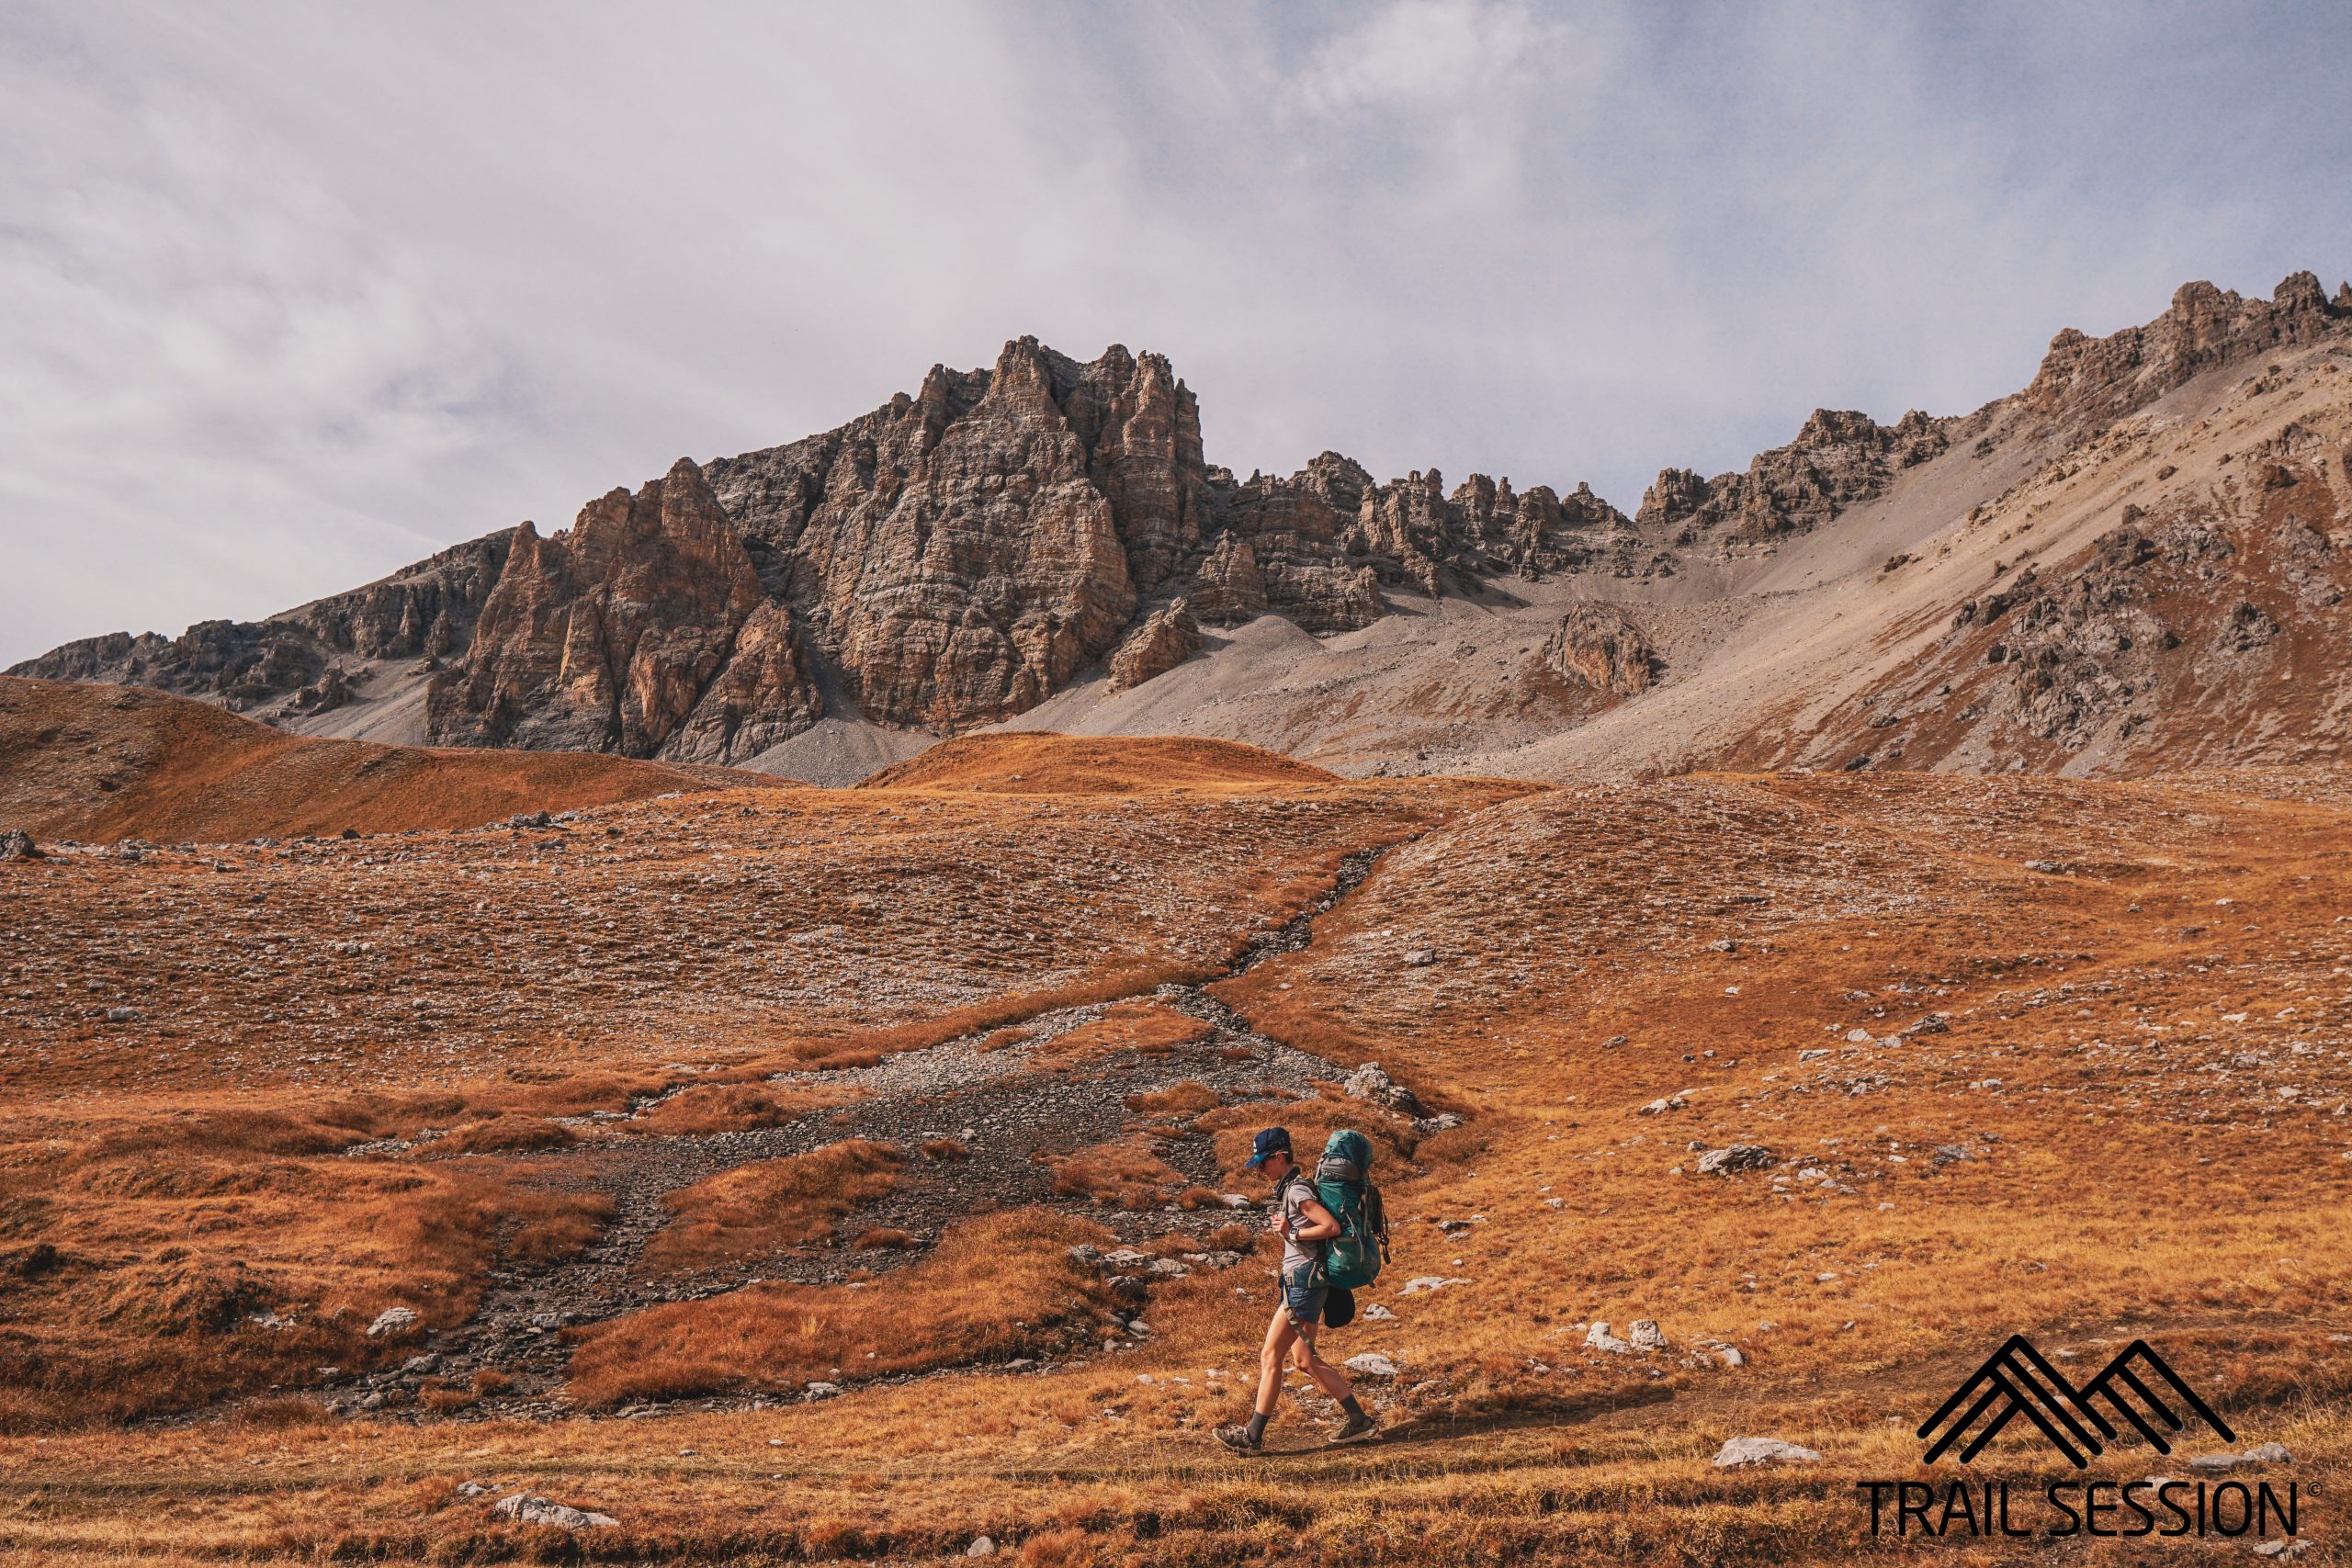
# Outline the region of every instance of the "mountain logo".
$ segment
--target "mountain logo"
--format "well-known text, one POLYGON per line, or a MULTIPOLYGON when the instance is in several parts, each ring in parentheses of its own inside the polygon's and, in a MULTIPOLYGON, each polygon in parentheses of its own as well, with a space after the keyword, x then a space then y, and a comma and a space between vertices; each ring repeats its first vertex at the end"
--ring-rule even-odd
POLYGON ((2040 1430, 2046 1440, 2079 1470, 2120 1435, 2116 1422, 2098 1407, 2099 1403, 2145 1438, 2160 1455, 2172 1452, 2166 1435, 2184 1431, 2188 1416, 2202 1420, 2225 1441, 2236 1440, 2230 1427, 2143 1340, 2135 1339, 2088 1382, 2077 1388, 2022 1335, 2012 1335, 1918 1427, 1917 1436, 1930 1442, 1923 1458, 1930 1463, 1960 1443, 1959 1461, 1968 1463, 2001 1431, 2020 1415, 2040 1430))

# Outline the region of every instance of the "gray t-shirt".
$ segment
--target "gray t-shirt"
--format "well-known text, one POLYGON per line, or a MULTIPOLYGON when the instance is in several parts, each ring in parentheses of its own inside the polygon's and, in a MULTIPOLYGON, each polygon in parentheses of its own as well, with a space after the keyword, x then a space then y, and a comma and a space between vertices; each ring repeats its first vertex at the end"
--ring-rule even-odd
POLYGON ((1301 1175, 1286 1180, 1279 1192, 1272 1224, 1284 1241, 1280 1270, 1286 1278, 1296 1266, 1319 1261, 1321 1244, 1298 1240, 1295 1233, 1315 1222, 1302 1211, 1305 1204, 1320 1202, 1315 1186, 1301 1175))

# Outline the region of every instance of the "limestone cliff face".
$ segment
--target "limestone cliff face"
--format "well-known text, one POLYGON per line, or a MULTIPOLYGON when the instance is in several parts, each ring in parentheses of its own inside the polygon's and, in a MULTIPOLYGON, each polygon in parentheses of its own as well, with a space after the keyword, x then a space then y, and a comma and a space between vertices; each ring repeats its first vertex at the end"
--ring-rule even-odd
POLYGON ((1374 486, 1363 468, 1338 454, 1326 452, 1288 479, 1255 475, 1237 485, 1224 469, 1211 475, 1210 505, 1220 529, 1216 548, 1201 569, 1191 596, 1198 615, 1225 625, 1267 610, 1285 615, 1308 631, 1322 636, 1356 629, 1388 613, 1376 568, 1351 530, 1374 486))
POLYGON ((1758 455, 1746 471, 1703 479, 1689 469, 1664 469, 1645 496, 1634 523, 1676 547, 1731 550, 1769 544, 1776 537, 1820 527, 1851 506, 1883 494, 1899 472, 1946 451, 1955 421, 1933 418, 1914 410, 1893 426, 1881 426, 1859 412, 1815 410, 1792 443, 1758 455))
POLYGON ((1210 507, 1219 530, 1215 547, 1196 573, 1193 600, 1200 618, 1219 625, 1269 609, 1319 635, 1354 630, 1391 612, 1384 584, 1436 595, 1467 590, 1482 578, 1514 575, 1532 580, 1613 562, 1628 520, 1581 483, 1565 499, 1545 485, 1517 492, 1510 480, 1475 474, 1449 493, 1438 470, 1414 471, 1402 479, 1381 485, 1353 460, 1328 451, 1288 479, 1256 475, 1238 484, 1221 469, 1210 475, 1210 507))
POLYGON ((666 476, 631 494, 618 489, 585 506, 572 529, 543 539, 527 522, 515 531, 505 570, 484 607, 464 664, 435 677, 427 698, 430 733, 435 743, 596 750, 723 762, 741 760, 822 713, 787 615, 768 601, 750 558, 696 466, 682 458, 666 476))
MULTIPOLYGON (((1513 598, 1504 580, 1581 579, 1571 598, 1655 600, 1660 581, 1707 567, 1700 582, 1739 581, 1739 558, 1770 555, 1893 491, 1920 464, 1964 491, 1983 459, 1984 517, 2028 476, 2072 473, 2070 454, 2208 369, 2352 338, 2352 288, 2328 299, 2312 274, 2295 274, 2267 301, 2188 284, 2156 321, 2103 338, 2060 333, 2030 387, 1962 418, 1815 411, 1793 440, 1724 475, 1665 468, 1630 519, 1582 484, 1561 490, 1476 474, 1453 486, 1432 467, 1383 483, 1348 457, 1327 451, 1291 475, 1237 476, 1205 461, 1198 402, 1164 357, 1115 346, 1083 363, 1023 337, 981 370, 933 369, 919 389, 829 433, 707 464, 591 502, 570 530, 545 537, 529 525, 455 547, 381 581, 255 623, 202 622, 177 638, 119 634, 62 646, 15 672, 154 685, 287 721, 424 693, 429 739, 453 744, 578 748, 717 762, 746 761, 824 716, 830 693, 869 719, 949 733, 1019 715, 1096 668, 1122 684, 1150 679, 1199 647, 1199 629, 1281 615, 1318 637, 1360 631, 1417 596, 1513 598)), ((2127 718, 2153 679, 2151 649, 2193 618, 2153 585, 2193 570, 2189 524, 2169 520, 2129 566, 2017 579, 1955 625, 1936 687, 2019 682, 1977 699, 1971 734, 1995 722, 2029 750, 2127 718)), ((1641 698, 1662 667, 1634 620, 1596 604, 1562 621, 1541 656, 1576 715, 1641 698)), ((2245 490, 2327 534, 2343 463, 2329 424, 2319 454, 2283 447, 2245 490)), ((2189 639, 2219 660, 2254 657, 2336 604, 2276 604, 2252 582, 2245 615, 2189 639)), ((2343 591, 2330 557, 2284 523, 2290 581, 2343 591)), ((1853 719, 1883 751, 1891 701, 1853 719)), ((2256 558, 2247 536, 2226 534, 2239 558, 2256 558)))
POLYGON ((935 367, 919 392, 824 436, 713 464, 712 477, 768 587, 800 616, 866 717, 949 730, 1011 716, 1035 705, 1110 651, 1136 607, 1138 592, 1163 584, 1199 539, 1203 477, 1197 406, 1162 357, 1114 348, 1084 366, 1024 339, 1007 344, 991 372, 958 373, 935 367))
POLYGON ((1191 603, 1197 621, 1221 626, 1238 625, 1264 613, 1269 605, 1263 574, 1259 570, 1254 546, 1238 531, 1223 532, 1194 576, 1191 603))
POLYGON ((501 534, 463 543, 376 582, 254 623, 209 621, 192 626, 179 637, 117 633, 67 644, 14 668, 11 674, 144 685, 244 708, 280 702, 317 708, 343 685, 342 666, 442 658, 464 648, 505 563, 510 536, 501 534))
MULTIPOLYGON (((1936 642, 1893 680, 1826 715, 1815 736, 1814 759, 1838 765, 2055 770, 2088 758, 2102 771, 2132 773, 2238 761, 2289 761, 2339 753, 2346 739, 2342 649, 2352 637, 2352 397, 2306 400, 2270 435, 2188 488, 2139 487, 2109 528, 2077 554, 2029 562, 1957 605, 1936 642)), ((2059 466, 2028 491, 2029 506, 2106 459, 2146 458, 2152 429, 2124 425, 2094 453, 2059 466)), ((2264 397, 2256 381, 2223 409, 2258 414, 2264 397)))
POLYGON ((2096 339, 2071 328, 2057 333, 2035 378, 2018 400, 2024 407, 2055 423, 2091 424, 2134 412, 2211 367, 2272 349, 2315 343, 2352 312, 2352 289, 2342 289, 2331 304, 2316 275, 2304 270, 2285 277, 2270 300, 2246 299, 2200 280, 2178 288, 2165 312, 2149 323, 2096 339))
POLYGON ((1112 655, 1108 664, 1109 689, 1118 691, 1139 685, 1171 670, 1198 652, 1202 643, 1199 628, 1185 600, 1181 598, 1146 617, 1112 655))

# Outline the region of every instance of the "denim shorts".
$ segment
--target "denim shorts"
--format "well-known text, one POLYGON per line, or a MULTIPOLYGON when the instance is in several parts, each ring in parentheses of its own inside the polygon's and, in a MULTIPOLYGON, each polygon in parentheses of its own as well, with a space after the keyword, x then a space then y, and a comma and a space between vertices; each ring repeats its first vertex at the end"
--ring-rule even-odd
POLYGON ((1321 1267, 1311 1263, 1295 1267, 1283 1276, 1281 1280, 1284 1307, 1294 1325, 1302 1328, 1316 1327, 1321 1324, 1328 1293, 1321 1267))

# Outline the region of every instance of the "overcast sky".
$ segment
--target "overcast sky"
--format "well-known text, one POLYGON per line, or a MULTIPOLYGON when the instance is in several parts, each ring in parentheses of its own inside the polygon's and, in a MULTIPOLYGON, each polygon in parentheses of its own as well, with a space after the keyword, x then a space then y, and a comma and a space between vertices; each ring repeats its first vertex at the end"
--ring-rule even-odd
POLYGON ((1284 472, 1334 446, 1385 477, 1417 467, 1595 489, 1629 511, 1661 465, 1720 471, 1790 437, 1815 405, 1958 412, 2021 386, 2059 327, 2105 332, 2154 316, 2188 278, 2266 295, 2289 270, 2352 273, 2352 137, 2341 6, 1560 6, 1454 0, 1345 5, 846 6, 0 4, 0 665, 78 636, 266 615, 529 515, 551 529, 611 485, 827 428, 916 386, 933 361, 977 367, 1023 332, 1084 358, 1114 342, 1167 352, 1200 398, 1210 460, 1284 472))

